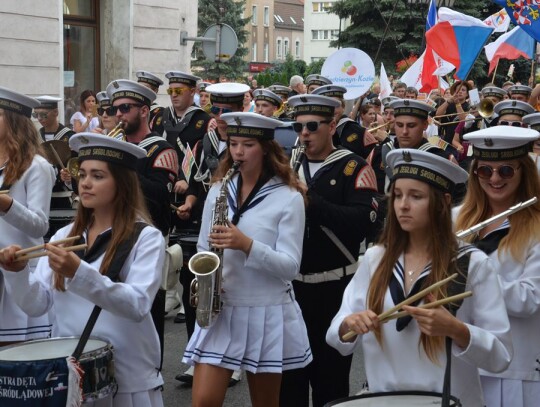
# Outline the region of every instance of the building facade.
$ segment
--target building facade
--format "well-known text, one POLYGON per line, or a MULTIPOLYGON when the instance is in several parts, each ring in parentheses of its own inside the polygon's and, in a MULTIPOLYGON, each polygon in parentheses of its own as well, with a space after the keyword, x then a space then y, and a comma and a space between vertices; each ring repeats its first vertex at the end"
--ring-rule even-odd
POLYGON ((275 60, 280 61, 284 60, 289 53, 296 59, 303 59, 304 37, 304 6, 303 1, 297 0, 275 0, 274 16, 275 26, 275 60))
MULTIPOLYGON (((180 31, 187 31, 192 37, 197 35, 197 0, 100 0, 19 0, 0 2, 0 47, 3 51, 3 57, 0 63, 0 86, 5 86, 31 96, 47 94, 64 98, 64 116, 67 123, 72 112, 78 109, 80 93, 86 89, 103 90, 110 81, 117 78, 135 78, 135 72, 142 69, 150 71, 164 79, 164 73, 170 70, 190 71, 192 43, 187 46, 180 46, 180 31)), ((168 98, 163 88, 157 100, 167 104, 168 98)))

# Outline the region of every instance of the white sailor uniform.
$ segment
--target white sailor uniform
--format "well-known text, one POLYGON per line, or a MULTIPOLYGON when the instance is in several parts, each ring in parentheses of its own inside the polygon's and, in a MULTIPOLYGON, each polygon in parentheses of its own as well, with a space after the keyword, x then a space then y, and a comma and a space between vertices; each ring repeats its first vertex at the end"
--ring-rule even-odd
MULTIPOLYGON (((202 329, 197 325, 184 353, 183 362, 192 365, 196 363, 206 363, 234 370, 241 368, 253 373, 277 373, 306 366, 312 359, 307 333, 300 309, 294 298, 291 282, 298 273, 302 251, 302 238, 304 227, 304 202, 300 194, 287 186, 275 176, 267 182, 252 199, 250 207, 242 214, 237 225, 245 235, 253 239, 253 244, 248 258, 241 250, 225 249, 223 259, 223 308, 212 327, 202 329)), ((222 183, 216 183, 210 190, 206 201, 198 244, 198 251, 208 250, 208 232, 211 226, 211 214, 222 183)), ((229 219, 237 210, 236 194, 238 179, 237 175, 229 184, 229 219)))

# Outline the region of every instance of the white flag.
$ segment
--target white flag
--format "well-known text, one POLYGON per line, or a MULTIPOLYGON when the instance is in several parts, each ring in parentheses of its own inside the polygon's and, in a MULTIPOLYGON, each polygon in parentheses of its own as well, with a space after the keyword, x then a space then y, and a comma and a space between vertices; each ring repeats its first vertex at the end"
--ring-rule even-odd
POLYGON ((425 51, 409 68, 405 73, 401 76, 400 81, 408 85, 406 86, 415 87, 418 91, 422 86, 422 73, 423 65, 424 61, 425 51))
POLYGON ((389 96, 392 92, 392 88, 384 67, 383 63, 381 63, 380 76, 380 88, 379 99, 382 99, 381 100, 385 97, 389 96))
POLYGON ((490 16, 483 21, 485 24, 495 29, 494 32, 505 32, 509 29, 510 19, 507 13, 506 9, 503 8, 498 12, 490 16))
POLYGON ((437 69, 432 73, 434 74, 432 75, 443 76, 451 72, 455 69, 455 66, 449 62, 443 59, 434 51, 432 51, 437 67, 437 69))

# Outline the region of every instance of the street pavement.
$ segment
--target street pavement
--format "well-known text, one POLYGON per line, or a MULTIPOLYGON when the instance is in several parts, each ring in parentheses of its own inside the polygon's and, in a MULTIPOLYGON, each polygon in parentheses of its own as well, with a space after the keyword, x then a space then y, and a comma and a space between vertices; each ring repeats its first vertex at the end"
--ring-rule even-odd
MULTIPOLYGON (((191 406, 191 387, 182 384, 174 379, 177 374, 186 370, 188 366, 181 364, 181 356, 187 342, 187 335, 185 323, 173 323, 175 312, 173 311, 166 317, 165 330, 165 347, 164 364, 162 373, 164 378, 165 384, 163 393, 164 403, 165 407, 186 407, 191 406)), ((244 375, 241 381, 235 386, 228 389, 224 404, 224 407, 239 407, 250 406, 250 401, 247 381, 244 375)), ((353 359, 353 365, 351 373, 351 395, 359 391, 362 383, 365 381, 365 375, 363 367, 361 352, 357 352, 353 359)))

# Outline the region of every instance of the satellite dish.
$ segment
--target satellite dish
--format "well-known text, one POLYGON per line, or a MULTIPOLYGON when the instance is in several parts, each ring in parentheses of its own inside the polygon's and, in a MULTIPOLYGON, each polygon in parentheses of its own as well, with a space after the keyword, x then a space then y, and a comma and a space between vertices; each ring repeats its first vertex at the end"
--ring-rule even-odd
POLYGON ((206 38, 214 38, 216 41, 204 41, 202 44, 202 49, 204 54, 207 59, 223 63, 229 61, 234 55, 238 47, 238 39, 236 34, 232 27, 226 24, 215 24, 208 27, 203 36, 206 38))

